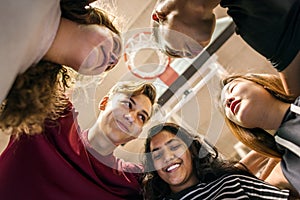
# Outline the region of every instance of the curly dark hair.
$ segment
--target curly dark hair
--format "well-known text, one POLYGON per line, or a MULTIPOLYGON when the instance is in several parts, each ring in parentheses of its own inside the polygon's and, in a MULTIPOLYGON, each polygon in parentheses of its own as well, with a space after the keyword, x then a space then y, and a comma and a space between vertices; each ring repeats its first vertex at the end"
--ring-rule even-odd
POLYGON ((68 82, 70 78, 65 67, 54 63, 44 61, 40 61, 36 66, 32 66, 22 74, 18 75, 4 102, 0 111, 0 129, 3 131, 10 130, 10 134, 20 135, 21 133, 32 134, 41 133, 45 117, 54 120, 58 118, 60 113, 62 112, 67 105, 67 97, 63 94, 67 86, 68 88, 68 82))
MULTIPOLYGON (((64 93, 69 84, 70 77, 67 68, 59 64, 45 61, 40 61, 40 62, 30 67, 27 71, 22 74, 18 75, 5 100, 1 103, 0 112, 0 130, 6 133, 18 136, 24 133, 30 135, 36 134, 42 132, 45 119, 55 120, 60 117, 61 114, 70 102, 64 93)), ((81 24, 96 24, 104 26, 108 28, 115 33, 119 35, 119 32, 106 12, 100 9, 89 6, 89 4, 95 0, 80 1, 74 0, 61 0, 60 4, 62 15, 62 17, 81 24)))
POLYGON ((208 183, 215 180, 220 177, 226 174, 243 174, 253 176, 249 172, 239 168, 235 167, 236 162, 222 160, 219 156, 217 149, 209 144, 205 140, 200 138, 197 134, 192 134, 185 129, 173 123, 163 123, 155 126, 150 129, 145 144, 145 161, 144 159, 145 173, 143 178, 144 192, 144 198, 150 200, 161 199, 165 196, 170 193, 169 185, 160 178, 156 170, 155 170, 151 154, 150 144, 153 137, 163 131, 166 131, 175 135, 179 138, 188 146, 192 156, 193 165, 193 169, 199 181, 204 183, 208 183))

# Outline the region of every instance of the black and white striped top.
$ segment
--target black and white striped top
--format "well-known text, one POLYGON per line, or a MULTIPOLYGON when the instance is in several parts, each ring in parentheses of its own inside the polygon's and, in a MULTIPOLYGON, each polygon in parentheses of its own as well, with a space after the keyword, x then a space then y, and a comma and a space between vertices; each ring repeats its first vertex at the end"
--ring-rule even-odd
POLYGON ((230 199, 234 200, 239 199, 254 199, 275 200, 279 200, 288 199, 289 194, 289 190, 281 190, 262 181, 256 178, 251 177, 243 175, 235 174, 233 175, 225 175, 214 181, 209 183, 200 183, 196 185, 186 189, 178 193, 169 195, 164 198, 164 200, 191 200, 195 199, 200 200, 219 200, 230 199))

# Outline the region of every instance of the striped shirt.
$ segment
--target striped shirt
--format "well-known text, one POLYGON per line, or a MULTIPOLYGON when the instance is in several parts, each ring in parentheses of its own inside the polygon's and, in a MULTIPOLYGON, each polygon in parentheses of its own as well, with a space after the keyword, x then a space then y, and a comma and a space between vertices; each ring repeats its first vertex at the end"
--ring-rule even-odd
POLYGON ((225 175, 216 180, 209 183, 200 183, 175 194, 171 194, 165 197, 164 200, 191 200, 195 199, 200 200, 219 200, 230 199, 234 200, 239 199, 254 199, 275 200, 279 200, 288 199, 289 194, 289 190, 281 190, 262 181, 256 178, 251 177, 237 174, 231 175, 225 175))

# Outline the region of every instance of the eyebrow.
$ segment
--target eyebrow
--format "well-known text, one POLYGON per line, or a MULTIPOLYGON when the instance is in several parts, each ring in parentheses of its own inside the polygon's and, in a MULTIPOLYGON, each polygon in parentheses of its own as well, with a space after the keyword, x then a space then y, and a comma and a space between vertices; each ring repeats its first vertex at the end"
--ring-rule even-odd
MULTIPOLYGON (((150 118, 148 113, 144 110, 140 111, 146 115, 148 119, 150 118)), ((130 97, 129 99, 136 107, 136 103, 133 98, 130 97)))
MULTIPOLYGON (((172 143, 172 142, 176 142, 176 141, 180 142, 180 140, 176 138, 174 138, 170 140, 165 143, 165 145, 168 145, 172 143)), ((158 148, 154 148, 151 152, 157 151, 162 148, 160 147, 156 147, 158 148)))

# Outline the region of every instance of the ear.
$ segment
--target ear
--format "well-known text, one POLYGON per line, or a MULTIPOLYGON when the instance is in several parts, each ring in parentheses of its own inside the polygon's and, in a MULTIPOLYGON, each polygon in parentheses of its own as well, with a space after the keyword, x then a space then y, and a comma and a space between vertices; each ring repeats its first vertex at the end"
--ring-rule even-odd
POLYGON ((107 96, 103 97, 99 104, 99 108, 101 111, 105 110, 107 103, 109 99, 109 98, 110 97, 107 96))

